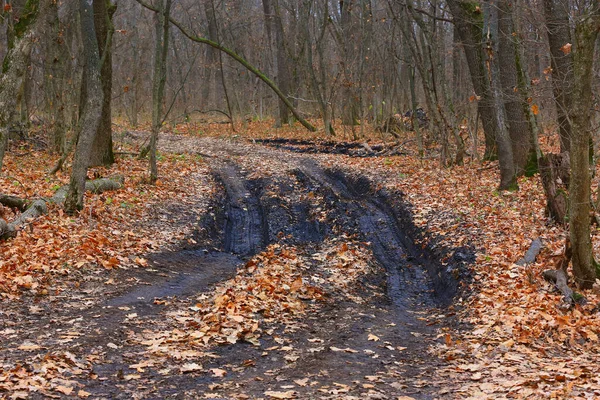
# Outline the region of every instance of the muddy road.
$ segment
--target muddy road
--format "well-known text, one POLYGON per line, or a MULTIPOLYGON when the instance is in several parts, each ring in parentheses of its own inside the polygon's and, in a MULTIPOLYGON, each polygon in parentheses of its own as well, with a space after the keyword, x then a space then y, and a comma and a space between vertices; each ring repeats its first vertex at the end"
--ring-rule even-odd
MULTIPOLYGON (((218 398, 394 399, 406 396, 421 400, 451 396, 444 389, 445 381, 435 372, 443 361, 430 354, 432 346, 445 340, 441 330, 449 325, 452 299, 457 290, 459 273, 468 261, 465 250, 445 252, 450 261, 443 266, 439 261, 440 254, 416 244, 425 234, 414 227, 401 193, 391 193, 361 174, 343 167, 343 163, 331 165, 307 153, 327 152, 327 144, 299 151, 288 148, 270 148, 266 144, 234 143, 222 139, 187 139, 186 148, 205 157, 219 186, 208 213, 197 217, 199 223, 191 244, 182 245, 180 250, 148 255, 148 269, 117 271, 110 278, 121 283, 109 292, 103 284, 105 276, 89 282, 69 304, 57 299, 37 302, 32 312, 31 304, 4 317, 2 350, 5 365, 24 363, 35 369, 35 363, 26 363, 32 352, 22 345, 24 337, 48 354, 67 349, 85 373, 69 375, 93 398, 153 399, 174 398, 218 398), (365 243, 373 253, 372 269, 343 291, 332 291, 324 301, 309 305, 311 310, 288 325, 265 322, 259 345, 242 342, 203 350, 202 370, 183 373, 160 363, 137 371, 131 365, 139 365, 145 348, 129 338, 148 329, 173 329, 164 318, 191 306, 219 283, 231 278, 250 258, 274 244, 290 246, 315 261, 314 270, 320 268, 318 261, 325 241, 342 241, 347 238, 365 243), (226 374, 216 373, 210 369, 224 370, 226 374)), ((178 152, 182 139, 167 136, 161 142, 164 151, 178 152)), ((46 398, 40 392, 32 397, 46 398)))

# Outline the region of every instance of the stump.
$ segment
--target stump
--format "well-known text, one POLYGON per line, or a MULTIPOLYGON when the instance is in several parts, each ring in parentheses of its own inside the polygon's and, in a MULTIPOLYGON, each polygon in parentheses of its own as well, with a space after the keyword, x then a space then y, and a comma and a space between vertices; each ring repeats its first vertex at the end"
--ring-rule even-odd
POLYGON ((568 188, 570 177, 570 160, 568 152, 558 154, 549 154, 539 159, 539 164, 540 174, 547 201, 547 210, 550 217, 556 222, 562 225, 566 224, 566 218, 568 211, 568 188))

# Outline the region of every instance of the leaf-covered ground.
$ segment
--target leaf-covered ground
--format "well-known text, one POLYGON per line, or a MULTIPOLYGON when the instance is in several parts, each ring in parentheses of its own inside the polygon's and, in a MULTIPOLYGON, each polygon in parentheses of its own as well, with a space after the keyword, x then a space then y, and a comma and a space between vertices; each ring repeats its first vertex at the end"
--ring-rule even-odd
MULTIPOLYGON (((439 328, 423 350, 423 358, 437 358, 438 368, 432 376, 402 375, 392 357, 380 374, 364 376, 354 383, 341 383, 324 375, 299 376, 276 385, 264 384, 248 371, 255 362, 251 356, 235 366, 219 364, 211 355, 217 345, 234 347, 269 335, 272 345, 261 352, 280 355, 291 365, 305 354, 285 336, 309 329, 303 322, 313 315, 327 315, 327 308, 318 304, 323 296, 333 296, 357 304, 371 296, 369 291, 356 290, 376 268, 369 246, 350 237, 321 243, 321 247, 308 250, 286 243, 269 247, 246 263, 238 273, 197 296, 193 303, 167 298, 161 321, 121 306, 108 311, 122 314, 124 345, 112 338, 102 338, 106 352, 84 351, 87 320, 70 322, 74 329, 59 331, 60 337, 44 338, 42 321, 52 327, 53 319, 88 311, 104 322, 104 311, 94 309, 103 300, 137 285, 136 271, 148 270, 151 254, 193 245, 199 219, 212 212, 211 202, 220 185, 213 179, 199 139, 211 135, 229 146, 246 146, 251 151, 230 156, 250 168, 259 161, 243 155, 263 147, 251 141, 276 135, 313 140, 301 130, 273 131, 268 123, 250 123, 245 131, 232 136, 225 125, 178 126, 173 134, 162 136, 158 186, 145 185, 146 163, 124 154, 110 170, 93 169, 89 177, 124 174, 126 187, 118 191, 86 196, 86 208, 76 217, 67 217, 55 206, 48 215, 31 222, 15 239, 0 243, 0 397, 19 398, 53 396, 96 397, 95 391, 82 382, 98 380, 94 368, 115 353, 129 362, 129 369, 116 372, 124 388, 139 382, 138 398, 152 398, 152 383, 166 382, 173 376, 208 375, 214 381, 204 395, 209 398, 229 395, 241 398, 294 398, 306 393, 325 398, 383 398, 392 392, 396 398, 425 396, 414 388, 430 386, 439 398, 595 398, 600 396, 598 292, 583 292, 589 302, 572 310, 560 309, 561 296, 541 278, 541 271, 552 267, 561 252, 566 232, 545 217, 543 192, 538 177, 520 179, 519 193, 497 192, 497 167, 471 160, 463 167, 441 169, 436 159, 419 159, 410 142, 401 142, 400 154, 358 158, 355 154, 322 154, 330 144, 309 155, 323 165, 357 171, 390 192, 402 191, 412 206, 414 223, 428 233, 423 246, 476 249, 477 256, 452 307, 436 313, 452 323, 430 322, 439 328), (533 265, 516 266, 533 239, 540 237, 545 247, 533 265), (246 374, 252 382, 240 387, 237 377, 246 374), (62 308, 57 314, 47 318, 49 307, 62 308), (126 346, 135 349, 135 355, 122 355, 126 346), (156 372, 148 382, 148 369, 156 372), (274 326, 288 327, 280 333, 274 326)), ((56 159, 34 150, 25 154, 8 154, 0 179, 0 192, 30 198, 49 196, 67 181, 67 173, 50 178, 46 173, 56 159)), ((329 344, 330 352, 353 355, 353 351, 402 353, 402 343, 385 342, 384 335, 374 331, 363 339, 372 349, 329 344)), ((283 165, 270 165, 251 172, 256 180, 276 173, 283 165)), ((306 343, 311 350, 323 347, 318 336, 306 343)), ((321 202, 318 193, 306 192, 307 200, 321 202)), ((4 207, 2 217, 10 221, 14 212, 4 207)), ((593 243, 600 246, 600 238, 595 230, 593 243)), ((137 139, 145 134, 133 132, 129 136, 137 139)), ((380 141, 374 133, 370 146, 380 141)))

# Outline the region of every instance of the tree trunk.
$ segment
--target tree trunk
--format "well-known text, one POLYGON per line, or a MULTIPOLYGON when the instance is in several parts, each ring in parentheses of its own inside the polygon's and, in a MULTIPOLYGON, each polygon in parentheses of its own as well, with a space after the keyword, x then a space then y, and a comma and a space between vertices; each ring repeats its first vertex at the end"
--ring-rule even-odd
POLYGON ((153 84, 152 128, 150 143, 149 165, 150 173, 150 182, 155 183, 158 177, 157 162, 156 158, 158 135, 162 124, 163 114, 163 102, 166 79, 167 55, 168 50, 169 28, 170 24, 169 19, 171 4, 171 0, 161 0, 159 4, 160 11, 156 14, 155 31, 156 36, 154 61, 153 84))
MULTIPOLYGON (((211 104, 211 95, 215 97, 217 79, 216 72, 218 65, 218 50, 213 47, 208 47, 206 50, 206 59, 204 71, 204 83, 202 86, 202 94, 201 103, 204 108, 211 104)), ((216 42, 218 38, 218 29, 216 21, 216 16, 213 11, 212 2, 211 0, 204 0, 203 5, 205 15, 208 25, 207 37, 208 39, 216 42)))
POLYGON ((517 46, 518 36, 513 23, 513 7, 509 0, 499 0, 498 5, 499 47, 498 58, 503 101, 507 119, 507 124, 511 142, 516 176, 524 174, 526 165, 529 159, 532 142, 532 134, 526 113, 527 104, 522 97, 519 81, 518 71, 521 67, 517 46))
POLYGON ((546 207, 549 215, 555 222, 563 226, 567 224, 568 200, 567 188, 570 180, 570 166, 569 153, 565 153, 558 154, 548 154, 542 157, 538 160, 541 179, 545 194, 547 203, 546 207))
POLYGON ((116 9, 116 5, 112 5, 111 0, 93 0, 94 18, 99 55, 101 62, 101 78, 103 94, 102 115, 99 127, 94 139, 92 147, 92 152, 90 156, 90 166, 107 165, 114 163, 114 157, 112 141, 112 121, 111 117, 112 81, 112 37, 114 30, 112 23, 112 19, 116 9))
POLYGON ((357 83, 355 77, 354 64, 356 55, 355 46, 357 45, 356 41, 359 39, 357 33, 358 30, 354 24, 352 12, 355 4, 353 0, 340 1, 339 3, 341 18, 341 29, 342 65, 343 76, 342 89, 342 125, 353 126, 358 125, 358 121, 359 109, 357 91, 357 83))
POLYGON ((86 178, 94 137, 99 128, 102 115, 104 96, 100 70, 100 59, 97 39, 94 22, 94 10, 92 4, 89 0, 80 0, 80 15, 81 33, 83 41, 83 50, 85 65, 86 83, 86 100, 78 128, 79 131, 77 145, 74 158, 69 188, 64 204, 66 212, 72 214, 83 208, 83 200, 86 178))
POLYGON ((20 19, 14 26, 14 41, 12 46, 10 46, 7 54, 4 59, 0 81, 0 170, 2 167, 3 161, 9 137, 9 126, 16 112, 18 92, 21 87, 29 65, 31 52, 37 33, 40 31, 45 20, 37 18, 39 14, 43 14, 46 10, 49 4, 48 0, 42 0, 40 5, 40 0, 28 0, 20 19))
POLYGON ((570 236, 573 248, 573 271, 577 284, 582 288, 587 289, 591 288, 596 278, 596 270, 592 250, 590 231, 590 155, 589 151, 591 138, 592 76, 592 69, 594 62, 595 44, 600 26, 600 10, 597 4, 593 4, 589 10, 583 10, 575 27, 575 49, 573 53, 573 71, 575 80, 573 86, 572 129, 570 141, 571 177, 569 193, 570 197, 570 236))
POLYGON ((485 68, 485 57, 483 51, 483 13, 478 1, 447 0, 447 3, 454 18, 455 28, 463 48, 469 69, 472 83, 477 99, 478 110, 482 120, 485 138, 485 148, 484 159, 491 160, 497 158, 496 135, 498 128, 492 90, 485 68))
MULTIPOLYGON (((454 18, 454 23, 463 46, 475 92, 478 98, 478 108, 483 124, 486 141, 486 148, 485 159, 491 159, 497 153, 500 165, 501 178, 499 189, 516 189, 515 171, 510 140, 503 118, 504 112, 502 104, 498 101, 496 87, 492 79, 496 73, 491 56, 486 60, 483 49, 483 13, 478 1, 447 0, 447 3, 454 18), (490 147, 494 142, 494 148, 490 147)), ((488 44, 487 52, 493 54, 493 48, 488 44)))
POLYGON ((69 55, 64 38, 64 29, 59 18, 57 3, 51 2, 47 15, 48 21, 48 38, 47 53, 45 58, 46 104, 49 113, 52 120, 52 131, 50 139, 50 146, 51 150, 62 155, 66 150, 66 132, 67 130, 66 119, 65 99, 66 81, 69 55))
MULTIPOLYGON (((279 4, 279 0, 275 0, 275 10, 274 18, 276 54, 277 68, 277 83, 284 95, 289 96, 291 91, 292 83, 292 79, 290 75, 290 69, 288 63, 288 56, 285 47, 285 41, 283 25, 281 13, 281 8, 279 4)), ((281 126, 289 123, 289 110, 283 101, 278 102, 278 111, 277 125, 281 126)))
POLYGON ((574 100, 573 93, 573 85, 575 81, 573 66, 573 57, 570 51, 563 46, 568 44, 572 44, 571 31, 569 17, 569 2, 561 0, 544 0, 544 9, 550 49, 552 74, 552 81, 560 140, 561 152, 568 152, 570 149, 570 138, 572 130, 571 122, 569 114, 572 109, 572 104, 574 100))

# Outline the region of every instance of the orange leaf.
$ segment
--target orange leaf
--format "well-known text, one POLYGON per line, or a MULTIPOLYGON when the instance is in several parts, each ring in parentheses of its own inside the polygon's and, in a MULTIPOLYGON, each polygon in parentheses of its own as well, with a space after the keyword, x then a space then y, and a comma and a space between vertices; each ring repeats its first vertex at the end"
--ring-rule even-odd
POLYGON ((302 277, 299 277, 291 284, 290 289, 291 292, 295 292, 301 289, 303 284, 303 282, 302 277))
POLYGON ((446 346, 450 347, 452 345, 452 341, 451 336, 449 333, 446 333, 444 338, 445 340, 445 342, 446 346))
POLYGON ((539 107, 535 104, 534 103, 531 107, 531 110, 534 115, 538 115, 539 111, 539 107))
POLYGON ((561 47, 560 50, 566 55, 570 54, 571 52, 572 45, 571 43, 567 43, 561 47))

